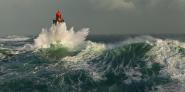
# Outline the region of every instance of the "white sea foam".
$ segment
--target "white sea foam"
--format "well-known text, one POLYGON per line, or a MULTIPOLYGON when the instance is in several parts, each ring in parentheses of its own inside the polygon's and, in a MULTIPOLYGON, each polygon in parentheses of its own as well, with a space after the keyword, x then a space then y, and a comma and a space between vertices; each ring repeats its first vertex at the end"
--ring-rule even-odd
POLYGON ((0 42, 4 42, 17 41, 25 41, 31 39, 28 37, 24 37, 13 35, 12 36, 8 36, 4 38, 0 38, 0 42))
POLYGON ((176 79, 180 81, 184 81, 185 83, 185 67, 184 69, 185 63, 185 56, 181 53, 179 53, 179 49, 181 48, 185 48, 185 43, 173 40, 165 40, 157 39, 157 40, 155 44, 153 49, 152 47, 152 50, 148 53, 153 54, 154 58, 153 60, 156 62, 158 62, 166 67, 161 71, 161 74, 166 74, 166 73, 170 74, 170 75, 172 79, 176 79))

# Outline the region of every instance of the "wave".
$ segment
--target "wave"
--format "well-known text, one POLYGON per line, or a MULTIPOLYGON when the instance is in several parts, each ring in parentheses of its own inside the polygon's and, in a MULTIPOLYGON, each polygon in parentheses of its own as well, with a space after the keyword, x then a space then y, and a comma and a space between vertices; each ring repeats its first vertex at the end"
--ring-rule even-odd
POLYGON ((153 61, 157 62, 165 66, 165 68, 163 72, 166 72, 170 74, 173 79, 176 79, 184 81, 183 74, 184 69, 183 67, 185 63, 184 64, 184 60, 185 54, 184 56, 185 47, 185 43, 177 41, 171 40, 162 40, 158 39, 154 46, 155 47, 151 49, 150 54, 151 55, 153 56, 153 61))
POLYGON ((67 56, 62 59, 62 61, 71 62, 80 62, 91 61, 91 60, 96 58, 100 55, 107 49, 105 45, 106 44, 94 43, 96 42, 87 41, 85 45, 85 48, 84 49, 80 49, 82 50, 74 56, 67 56))
POLYGON ((12 48, 0 48, 0 92, 36 92, 34 91, 43 92, 145 92, 158 90, 162 90, 166 87, 162 87, 172 83, 176 80, 182 82, 183 82, 184 78, 183 73, 184 71, 182 62, 175 61, 178 60, 184 60, 181 58, 183 55, 185 50, 181 42, 175 41, 171 41, 157 39, 149 36, 145 36, 133 38, 114 44, 110 44, 98 43, 90 41, 86 41, 86 37, 88 36, 89 29, 85 28, 79 31, 75 32, 73 28, 68 30, 65 23, 54 25, 51 26, 50 30, 44 29, 42 31, 35 40, 33 44, 25 43, 20 48, 20 44, 16 44, 17 41, 24 42, 31 38, 15 36, 10 36, 5 38, 1 38, 0 41, 13 45, 12 48))
MULTIPOLYGON (((164 40, 147 36, 140 36, 142 37, 131 38, 127 40, 113 44, 108 44, 98 43, 90 41, 84 41, 82 48, 75 50, 69 50, 64 46, 60 44, 56 44, 48 48, 41 49, 41 51, 34 49, 29 50, 18 54, 14 54, 6 60, 7 53, 12 53, 0 50, 0 54, 4 55, 2 59, 5 62, 0 62, 0 84, 1 88, 0 91, 4 92, 15 91, 13 92, 20 91, 27 92, 36 90, 40 92, 48 92, 52 91, 57 92, 119 92, 166 92, 170 91, 175 92, 179 89, 183 91, 185 78, 184 72, 185 60, 185 43, 175 40, 164 40), (174 88, 173 90, 170 88, 174 88)), ((21 50, 25 50, 31 45, 27 45, 21 50)))
POLYGON ((0 37, 0 42, 9 42, 22 41, 30 40, 32 38, 20 36, 12 35, 13 36, 9 36, 1 38, 0 37))

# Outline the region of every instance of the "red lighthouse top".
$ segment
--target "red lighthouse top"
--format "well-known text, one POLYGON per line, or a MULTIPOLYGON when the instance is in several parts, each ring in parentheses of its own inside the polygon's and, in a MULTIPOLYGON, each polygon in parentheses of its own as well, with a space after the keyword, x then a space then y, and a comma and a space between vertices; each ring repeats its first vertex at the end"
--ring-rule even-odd
POLYGON ((64 22, 63 15, 62 17, 62 12, 59 10, 58 10, 55 15, 56 16, 55 20, 53 20, 54 25, 55 24, 64 22))
POLYGON ((58 10, 56 13, 56 18, 61 18, 62 16, 62 12, 58 10))
POLYGON ((56 13, 56 20, 61 19, 62 18, 62 14, 60 10, 59 9, 56 13))

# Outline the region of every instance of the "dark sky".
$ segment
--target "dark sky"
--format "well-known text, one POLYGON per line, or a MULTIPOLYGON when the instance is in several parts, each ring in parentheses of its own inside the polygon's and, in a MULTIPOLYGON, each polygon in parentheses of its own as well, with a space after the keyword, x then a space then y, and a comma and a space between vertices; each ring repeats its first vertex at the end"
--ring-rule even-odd
POLYGON ((185 33, 185 0, 0 0, 0 34, 11 35, 34 35, 39 34, 42 28, 49 28, 55 15, 55 11, 62 8, 64 18, 66 22, 69 27, 74 26, 75 30, 78 30, 84 27, 90 27, 90 34, 147 34, 156 33, 154 34, 167 33, 174 33, 176 34, 185 33))

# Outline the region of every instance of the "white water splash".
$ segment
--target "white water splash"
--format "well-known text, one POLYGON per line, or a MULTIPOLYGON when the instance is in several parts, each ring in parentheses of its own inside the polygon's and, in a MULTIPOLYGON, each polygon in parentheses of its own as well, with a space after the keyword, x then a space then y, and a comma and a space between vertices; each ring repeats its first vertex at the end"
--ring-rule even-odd
POLYGON ((52 44, 60 44, 72 50, 77 48, 81 46, 78 45, 82 45, 84 42, 88 34, 89 30, 88 28, 84 28, 79 31, 75 32, 73 28, 73 27, 69 30, 67 30, 67 28, 66 23, 59 23, 61 24, 54 25, 53 24, 51 28, 48 32, 46 29, 42 29, 42 31, 39 35, 34 41, 35 43, 35 47, 39 49, 40 48, 50 48, 52 44))

